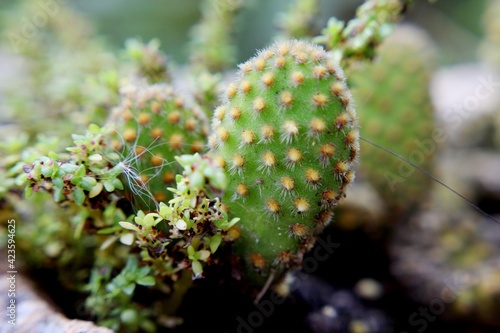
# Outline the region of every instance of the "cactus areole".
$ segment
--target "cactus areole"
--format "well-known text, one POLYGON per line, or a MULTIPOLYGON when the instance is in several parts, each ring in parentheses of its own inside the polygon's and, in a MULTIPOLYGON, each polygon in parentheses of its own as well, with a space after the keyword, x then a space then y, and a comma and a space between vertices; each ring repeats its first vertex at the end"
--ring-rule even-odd
POLYGON ((226 90, 224 103, 215 110, 212 122, 211 151, 216 162, 225 169, 228 175, 229 185, 223 199, 231 216, 241 218, 239 225, 241 236, 235 243, 236 251, 250 271, 250 278, 262 282, 271 270, 281 272, 284 268, 299 267, 304 253, 311 249, 316 237, 331 220, 333 215, 332 210, 343 196, 349 183, 354 179, 353 163, 359 152, 359 139, 357 119, 350 92, 346 84, 343 70, 321 47, 302 41, 296 40, 278 43, 258 53, 255 57, 240 65, 238 77, 226 90))

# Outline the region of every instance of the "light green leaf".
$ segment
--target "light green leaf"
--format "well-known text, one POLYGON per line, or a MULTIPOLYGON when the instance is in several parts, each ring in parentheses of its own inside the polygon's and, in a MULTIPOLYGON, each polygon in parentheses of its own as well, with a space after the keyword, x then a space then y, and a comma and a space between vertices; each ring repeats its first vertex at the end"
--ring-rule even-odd
POLYGON ((60 189, 62 189, 64 184, 64 182, 62 178, 58 177, 54 178, 53 177, 52 181, 55 187, 56 187, 60 189))
POLYGON ((75 173, 75 177, 84 177, 86 174, 86 169, 84 165, 83 164, 81 165, 76 169, 75 173))
POLYGON ((112 180, 112 184, 115 188, 119 190, 123 190, 124 188, 123 183, 118 179, 116 178, 112 180))
POLYGON ((140 229, 135 225, 129 222, 124 221, 120 221, 122 222, 119 222, 120 226, 128 230, 137 231, 135 232, 140 232, 140 229))
POLYGON ((96 184, 97 182, 95 178, 87 176, 86 176, 84 177, 83 177, 80 183, 80 186, 84 189, 88 191, 91 191, 96 184))
POLYGON ((210 251, 206 250, 201 250, 197 252, 198 259, 204 261, 206 261, 210 256, 210 251))
POLYGON ((155 226, 155 220, 153 215, 151 214, 147 214, 144 218, 142 222, 142 225, 147 228, 151 228, 154 224, 155 226))
POLYGON ((31 174, 34 180, 38 180, 40 178, 41 174, 41 167, 40 163, 35 163, 31 172, 31 174))
POLYGON ((172 209, 164 203, 162 201, 160 204, 159 211, 159 215, 165 219, 171 216, 172 214, 172 209))
POLYGON ((120 242, 125 245, 130 246, 133 244, 135 238, 134 234, 130 233, 128 233, 121 236, 120 237, 120 242))
POLYGON ((190 179, 190 187, 194 190, 198 190, 202 189, 205 183, 205 179, 203 175, 199 172, 195 172, 189 177, 190 179))
POLYGON ((97 234, 112 234, 122 229, 118 226, 112 226, 114 227, 110 227, 102 229, 97 232, 97 234))
POLYGON ((103 251, 113 244, 119 237, 115 235, 116 236, 111 236, 106 239, 101 245, 99 248, 99 250, 103 251))
POLYGON ((79 166, 69 163, 64 163, 60 166, 60 170, 61 170, 66 173, 74 173, 78 167, 79 166))
POLYGON ((122 288, 123 293, 125 293, 127 295, 132 295, 135 289, 135 284, 133 283, 130 284, 122 288))
POLYGON ((113 182, 107 180, 103 182, 104 188, 109 192, 113 192, 115 188, 115 185, 114 187, 113 182))
POLYGON ((103 189, 103 184, 99 182, 100 183, 96 183, 94 187, 90 190, 89 194, 89 198, 91 198, 95 197, 101 193, 103 189))
POLYGON ((45 177, 50 178, 52 175, 53 171, 53 167, 48 165, 46 165, 41 167, 41 174, 45 177))
POLYGON ((56 187, 54 187, 53 190, 53 198, 54 202, 59 202, 63 199, 62 190, 56 187))
POLYGON ((93 154, 88 157, 89 161, 96 162, 102 161, 103 159, 102 155, 95 153, 97 154, 93 154))
POLYGON ((93 123, 88 126, 89 133, 90 132, 94 134, 96 134, 100 133, 101 129, 102 128, 97 125, 93 123))
POLYGON ((81 188, 77 187, 73 190, 72 194, 74 200, 78 205, 82 205, 84 202, 86 197, 84 192, 81 188))
POLYGON ((59 158, 58 154, 52 151, 51 150, 48 154, 48 157, 54 160, 58 160, 59 158))
POLYGON ((27 198, 29 198, 33 193, 34 192, 32 187, 28 185, 25 189, 24 193, 24 197, 27 198))
POLYGON ((190 259, 194 259, 195 251, 192 245, 190 245, 187 250, 188 250, 188 255, 190 259))
POLYGON ((155 285, 155 281, 154 277, 150 276, 145 276, 138 279, 136 280, 137 284, 145 286, 151 286, 155 285))
POLYGON ((238 222, 240 221, 240 218, 233 218, 229 223, 228 222, 225 230, 227 230, 233 226, 238 222))
POLYGON ((222 236, 219 234, 215 234, 217 235, 212 236, 210 240, 209 246, 212 253, 214 253, 218 248, 221 243, 222 240, 222 236))
POLYGON ((195 275, 199 275, 203 272, 203 268, 200 262, 196 260, 193 260, 192 263, 192 268, 193 272, 195 275))

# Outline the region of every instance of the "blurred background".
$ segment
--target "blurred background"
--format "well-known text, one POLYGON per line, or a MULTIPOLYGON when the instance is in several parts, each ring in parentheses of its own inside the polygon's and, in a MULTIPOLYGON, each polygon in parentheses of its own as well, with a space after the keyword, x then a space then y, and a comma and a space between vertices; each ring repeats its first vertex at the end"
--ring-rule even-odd
MULTIPOLYGON (((141 38, 144 42, 156 37, 161 41, 162 49, 181 64, 188 54, 189 29, 200 17, 200 0, 168 1, 157 0, 142 2, 139 7, 134 0, 110 0, 104 1, 94 0, 82 1, 70 0, 66 2, 93 22, 98 35, 103 36, 112 47, 122 48, 127 38, 141 38)), ((437 0, 432 1, 416 0, 406 19, 414 22, 428 30, 444 52, 446 62, 453 63, 474 60, 476 56, 475 51, 483 33, 481 17, 484 11, 485 0, 437 0)), ((241 61, 253 55, 255 51, 268 45, 276 31, 275 14, 285 8, 290 2, 286 0, 247 0, 246 10, 240 14, 237 30, 238 58, 241 61)), ((363 2, 359 0, 322 0, 320 13, 316 19, 317 30, 324 26, 329 17, 334 16, 344 20, 353 17, 356 7, 363 2)), ((0 9, 5 15, 9 15, 9 9, 23 2, 16 0, 1 0, 0 9)), ((218 6, 218 1, 214 0, 214 6, 218 6)), ((220 0, 221 4, 227 0, 220 0)))

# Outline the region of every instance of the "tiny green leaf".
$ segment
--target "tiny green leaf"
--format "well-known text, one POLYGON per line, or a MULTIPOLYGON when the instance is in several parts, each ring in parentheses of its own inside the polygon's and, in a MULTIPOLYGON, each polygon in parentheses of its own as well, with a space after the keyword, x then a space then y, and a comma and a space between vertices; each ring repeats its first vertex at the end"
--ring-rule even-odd
POLYGON ((93 123, 88 126, 89 133, 90 132, 96 134, 100 132, 101 130, 101 128, 97 125, 93 123))
POLYGON ((88 191, 91 191, 96 184, 97 182, 95 178, 87 176, 86 176, 84 177, 83 177, 80 183, 80 186, 84 189, 88 191))
POLYGON ((112 226, 114 227, 110 227, 102 229, 97 232, 97 234, 112 234, 121 230, 120 226, 112 226))
POLYGON ((58 154, 52 151, 48 153, 48 157, 54 160, 58 160, 59 158, 58 154))
POLYGON ((195 253, 195 251, 192 245, 190 245, 187 250, 188 250, 188 254, 189 258, 194 257, 195 253))
POLYGON ((116 178, 112 180, 112 184, 115 188, 119 190, 123 190, 124 188, 123 183, 118 179, 116 178))
POLYGON ((215 234, 217 235, 212 236, 209 244, 211 252, 214 253, 218 248, 221 243, 222 239, 222 236, 219 234, 215 234))
POLYGON ((91 198, 95 197, 101 193, 103 188, 103 184, 99 182, 94 185, 94 187, 90 190, 89 194, 89 198, 91 198))
POLYGON ((77 187, 73 190, 72 194, 75 202, 75 203, 79 205, 82 205, 85 200, 85 194, 83 190, 81 188, 77 187))
POLYGON ((172 209, 164 203, 162 201, 160 204, 159 211, 159 215, 165 219, 166 218, 172 215, 172 209))
POLYGON ((78 166, 75 165, 70 163, 64 163, 60 166, 60 170, 61 170, 66 173, 74 173, 78 166))
POLYGON ((51 166, 42 166, 41 169, 41 173, 43 176, 48 178, 52 176, 53 171, 53 167, 51 166))
POLYGON ((52 181, 55 187, 56 187, 60 189, 62 189, 64 184, 63 179, 60 177, 55 177, 57 178, 53 178, 52 181))
POLYGON ((135 289, 135 284, 133 283, 130 284, 122 288, 123 293, 125 293, 127 295, 132 295, 135 289))
POLYGON ((125 245, 130 246, 133 244, 135 238, 133 233, 128 233, 121 236, 120 237, 120 242, 125 245))
POLYGON ((142 222, 142 225, 147 228, 151 228, 154 224, 155 226, 155 220, 153 215, 151 214, 147 214, 144 218, 142 222))
POLYGON ((96 162, 102 161, 103 158, 102 155, 95 153, 97 154, 93 154, 88 157, 89 161, 96 162))
POLYGON ((24 196, 25 198, 29 198, 33 193, 34 192, 32 187, 31 187, 28 185, 25 189, 24 196))
POLYGON ((115 187, 112 181, 109 181, 107 180, 103 182, 104 188, 109 192, 113 192, 115 188, 115 187))
POLYGON ((53 198, 55 202, 60 202, 63 198, 62 190, 56 187, 54 188, 53 189, 53 198))
POLYGON ((193 272, 195 275, 199 275, 203 272, 203 268, 201 264, 198 260, 193 260, 192 263, 192 268, 193 272))
POLYGON ((145 276, 138 279, 136 280, 137 284, 145 286, 151 286, 155 285, 155 281, 154 277, 150 276, 145 276))
POLYGON ((140 232, 140 229, 135 225, 129 222, 124 221, 120 221, 122 222, 119 222, 120 226, 128 230, 137 231, 135 232, 140 232))
POLYGON ((197 259, 204 261, 205 261, 209 258, 210 254, 210 251, 206 250, 201 250, 197 252, 199 258, 197 259))
POLYGON ((75 172, 75 177, 84 177, 86 174, 86 169, 84 165, 83 164, 79 166, 75 172))

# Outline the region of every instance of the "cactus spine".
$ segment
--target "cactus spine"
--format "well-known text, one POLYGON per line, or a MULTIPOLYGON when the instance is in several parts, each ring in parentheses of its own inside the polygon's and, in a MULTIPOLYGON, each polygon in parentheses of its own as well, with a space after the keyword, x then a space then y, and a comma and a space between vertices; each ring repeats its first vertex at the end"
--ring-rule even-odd
POLYGON ((251 269, 264 278, 271 268, 293 267, 299 264, 303 253, 312 247, 316 236, 330 221, 333 215, 331 210, 345 194, 346 186, 355 178, 351 167, 359 151, 357 119, 343 71, 321 47, 302 41, 290 41, 275 44, 241 65, 238 79, 228 87, 225 102, 215 110, 212 126, 213 133, 209 139, 215 161, 225 168, 229 176, 229 184, 223 199, 229 209, 229 215, 240 217, 241 238, 236 242, 237 252, 251 269))

